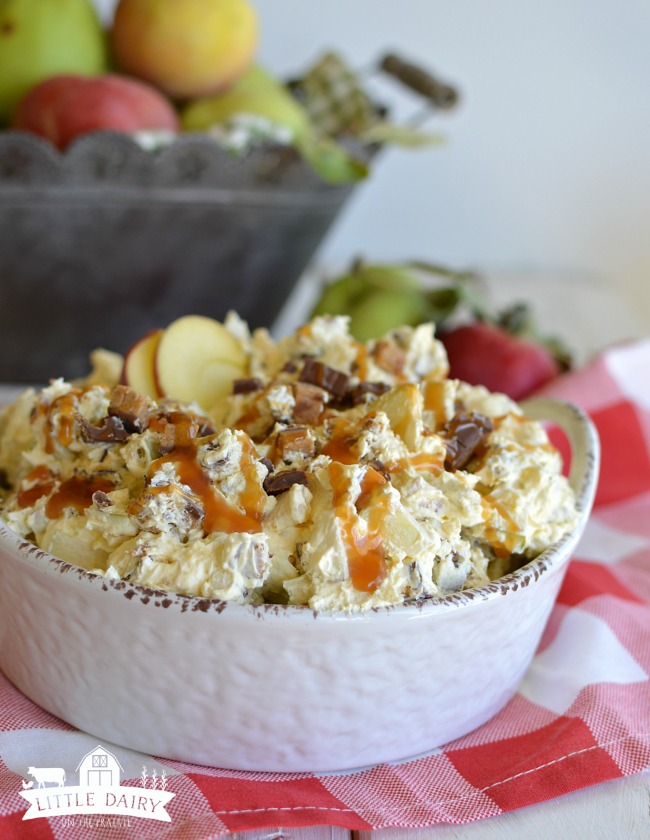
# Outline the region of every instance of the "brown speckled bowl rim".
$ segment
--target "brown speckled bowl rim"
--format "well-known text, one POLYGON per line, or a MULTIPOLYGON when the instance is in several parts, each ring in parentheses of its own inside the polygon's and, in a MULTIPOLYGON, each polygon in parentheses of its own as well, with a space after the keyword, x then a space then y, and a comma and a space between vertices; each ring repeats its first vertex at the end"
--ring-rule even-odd
POLYGON ((571 481, 577 496, 577 504, 580 515, 575 527, 537 556, 518 569, 488 584, 439 597, 431 597, 408 602, 374 607, 361 611, 316 611, 304 606, 269 604, 253 605, 180 594, 134 584, 124 580, 115 580, 88 571, 58 558, 18 535, 0 517, 0 549, 8 550, 19 559, 44 572, 58 575, 62 579, 72 577, 77 583, 107 592, 123 595, 128 600, 175 611, 219 615, 227 613, 229 617, 250 615, 258 619, 280 618, 293 621, 308 617, 322 621, 360 620, 367 621, 379 616, 398 615, 408 619, 426 614, 431 615, 480 604, 530 586, 550 573, 558 571, 568 564, 573 549, 584 531, 594 500, 600 460, 598 437, 592 422, 582 409, 570 403, 548 399, 545 404, 559 404, 572 413, 584 431, 587 447, 582 472, 577 476, 571 473, 571 481))

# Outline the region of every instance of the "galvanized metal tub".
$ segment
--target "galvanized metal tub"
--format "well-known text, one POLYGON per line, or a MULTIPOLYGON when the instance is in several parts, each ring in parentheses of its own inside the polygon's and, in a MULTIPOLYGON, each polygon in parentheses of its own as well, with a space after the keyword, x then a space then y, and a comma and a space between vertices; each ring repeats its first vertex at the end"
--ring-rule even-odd
POLYGON ((62 154, 45 141, 23 132, 0 132, 0 276, 3 290, 0 311, 0 381, 36 383, 61 375, 70 378, 87 373, 89 352, 100 345, 123 353, 139 336, 184 314, 197 312, 221 319, 229 309, 236 309, 253 327, 271 324, 352 190, 352 185, 326 185, 290 148, 262 147, 240 157, 226 151, 208 136, 187 135, 156 151, 146 151, 127 135, 105 132, 83 137, 62 154))

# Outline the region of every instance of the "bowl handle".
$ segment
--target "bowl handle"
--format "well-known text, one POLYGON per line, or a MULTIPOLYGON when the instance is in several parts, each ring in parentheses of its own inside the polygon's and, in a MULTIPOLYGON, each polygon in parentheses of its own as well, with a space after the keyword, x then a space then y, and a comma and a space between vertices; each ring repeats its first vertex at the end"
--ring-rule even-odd
POLYGON ((536 420, 554 423, 561 428, 568 438, 571 449, 571 462, 569 480, 576 494, 578 507, 581 513, 581 520, 586 519, 591 509, 596 491, 598 481, 600 461, 600 443, 597 431, 589 416, 579 407, 571 403, 557 399, 540 397, 521 402, 520 407, 526 416, 536 420))

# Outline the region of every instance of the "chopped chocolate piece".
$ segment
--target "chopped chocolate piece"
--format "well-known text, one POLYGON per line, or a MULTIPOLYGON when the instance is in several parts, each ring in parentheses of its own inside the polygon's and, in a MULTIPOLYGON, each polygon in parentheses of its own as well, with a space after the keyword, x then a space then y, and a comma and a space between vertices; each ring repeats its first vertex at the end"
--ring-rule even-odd
POLYGON ((263 483, 263 487, 268 495, 275 496, 287 491, 293 484, 301 484, 306 486, 308 482, 306 473, 301 470, 287 470, 267 476, 263 483))
POLYGON ((295 401, 295 405, 293 411, 293 418, 297 423, 315 425, 318 423, 324 407, 326 393, 321 387, 304 382, 296 382, 293 387, 293 392, 295 401))
POLYGON ((113 502, 105 492, 100 490, 98 490, 93 493, 92 498, 93 503, 97 509, 102 510, 112 506, 113 502))
POLYGON ((464 468, 493 428, 492 421, 487 417, 477 412, 463 413, 455 415, 449 423, 445 425, 444 433, 447 438, 446 447, 446 455, 444 466, 446 470, 451 471, 464 468))
POLYGON ((386 383, 380 382, 361 382, 356 385, 351 387, 346 394, 345 402, 355 406, 363 402, 367 395, 379 396, 389 391, 391 386, 386 383))
POLYGON ((200 424, 198 429, 197 436, 200 437, 212 436, 212 435, 216 434, 216 431, 209 423, 205 422, 200 424))
POLYGON ((121 419, 111 416, 107 417, 101 426, 93 425, 84 418, 80 416, 76 418, 80 427, 82 439, 86 442, 103 442, 110 443, 121 442, 127 439, 129 433, 125 427, 121 419))
POLYGON ((309 358, 305 360, 299 379, 300 382, 316 385, 328 392, 338 399, 343 398, 349 388, 349 377, 344 373, 313 359, 309 358))
POLYGON ((296 453, 301 453, 306 456, 311 457, 315 456, 315 439, 310 435, 305 427, 296 426, 292 426, 278 432, 276 436, 275 446, 280 458, 282 460, 296 453))
POLYGON ((274 472, 275 468, 275 466, 272 461, 268 458, 265 457, 260 459, 260 463, 264 465, 267 469, 269 473, 269 474, 274 472))
POLYGON ((7 473, 5 469, 0 469, 0 488, 6 490, 11 490, 11 485, 9 481, 7 473))
POLYGON ((403 349, 393 342, 385 340, 379 340, 376 344, 373 350, 373 355, 377 364, 384 369, 396 375, 402 373, 406 359, 406 355, 403 349))
POLYGON ((148 426, 153 406, 151 401, 147 396, 143 395, 124 385, 117 385, 113 390, 108 410, 108 414, 121 420, 128 432, 144 432, 148 426))
POLYGON ((255 392, 263 389, 263 383, 258 378, 240 378, 233 381, 233 394, 243 394, 255 392))
POLYGON ((297 372, 298 368, 297 364, 292 360, 287 362, 282 369, 284 372, 293 373, 297 372))

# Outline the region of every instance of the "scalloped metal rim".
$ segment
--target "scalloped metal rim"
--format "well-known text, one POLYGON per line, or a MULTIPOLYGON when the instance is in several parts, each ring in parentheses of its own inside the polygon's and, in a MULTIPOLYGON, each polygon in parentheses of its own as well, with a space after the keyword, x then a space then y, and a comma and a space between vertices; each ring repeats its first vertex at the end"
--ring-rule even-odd
POLYGON ((199 193, 219 188, 258 190, 276 196, 286 193, 294 197, 305 193, 317 195, 321 200, 349 191, 352 184, 332 185, 323 181, 292 147, 268 144, 257 146, 241 156, 228 151, 207 134, 195 133, 180 134, 171 142, 153 150, 145 149, 130 135, 117 132, 102 131, 82 136, 61 153, 49 141, 24 131, 8 130, 0 133, 0 195, 20 189, 90 188, 100 186, 104 189, 192 189, 199 193))

